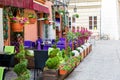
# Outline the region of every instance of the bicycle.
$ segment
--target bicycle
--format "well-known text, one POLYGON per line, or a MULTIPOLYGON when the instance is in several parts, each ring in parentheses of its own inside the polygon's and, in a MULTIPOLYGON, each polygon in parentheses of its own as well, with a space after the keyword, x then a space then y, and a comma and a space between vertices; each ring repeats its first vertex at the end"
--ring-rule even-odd
POLYGON ((102 34, 100 37, 101 40, 110 40, 110 38, 108 34, 102 34))

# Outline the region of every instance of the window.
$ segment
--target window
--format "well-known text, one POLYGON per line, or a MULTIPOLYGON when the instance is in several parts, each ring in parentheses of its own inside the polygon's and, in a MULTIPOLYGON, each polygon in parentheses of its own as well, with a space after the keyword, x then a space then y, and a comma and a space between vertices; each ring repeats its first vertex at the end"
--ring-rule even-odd
POLYGON ((94 16, 94 28, 96 31, 97 27, 97 16, 94 16))
POLYGON ((97 28, 97 16, 89 16, 89 29, 92 30, 96 30, 97 28))
POLYGON ((92 16, 90 16, 89 19, 89 29, 92 29, 92 16))

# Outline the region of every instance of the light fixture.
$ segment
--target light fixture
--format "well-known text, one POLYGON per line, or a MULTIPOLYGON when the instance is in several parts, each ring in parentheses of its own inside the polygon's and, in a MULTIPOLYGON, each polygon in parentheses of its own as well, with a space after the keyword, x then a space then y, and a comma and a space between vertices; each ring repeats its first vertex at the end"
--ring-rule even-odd
POLYGON ((69 15, 69 12, 68 11, 64 12, 67 14, 65 15, 69 15))
POLYGON ((75 12, 77 12, 76 1, 76 0, 75 1, 74 13, 75 12))
POLYGON ((74 10, 74 12, 77 12, 77 9, 75 5, 74 10))

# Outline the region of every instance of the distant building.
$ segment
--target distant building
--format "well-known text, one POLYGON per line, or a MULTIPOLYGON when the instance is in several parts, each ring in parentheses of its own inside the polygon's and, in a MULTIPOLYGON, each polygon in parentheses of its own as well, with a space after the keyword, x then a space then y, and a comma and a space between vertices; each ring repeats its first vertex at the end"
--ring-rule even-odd
POLYGON ((106 34, 110 36, 110 39, 114 39, 116 40, 120 39, 120 0, 70 0, 69 7, 68 5, 69 13, 69 27, 75 26, 75 27, 79 26, 80 27, 85 27, 94 32, 94 33, 98 33, 99 35, 106 34), (75 18, 75 19, 71 17, 75 14, 79 14, 79 18, 75 18), (74 12, 74 8, 76 7, 77 8, 77 12, 74 12))

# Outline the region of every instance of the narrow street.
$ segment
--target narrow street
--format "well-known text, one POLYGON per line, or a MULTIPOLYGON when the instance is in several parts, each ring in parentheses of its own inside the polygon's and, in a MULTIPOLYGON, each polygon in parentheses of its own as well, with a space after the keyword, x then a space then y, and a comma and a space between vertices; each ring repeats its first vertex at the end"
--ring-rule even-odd
POLYGON ((94 44, 92 52, 80 63, 80 65, 64 80, 120 80, 120 53, 120 41, 111 40, 109 41, 97 41, 95 45, 94 44))
MULTIPOLYGON (((119 47, 120 41, 111 40, 109 41, 98 41, 93 45, 93 49, 92 51, 77 67, 65 80, 120 80, 120 45, 119 47)), ((14 71, 10 72, 12 71, 6 73, 6 80, 11 80, 15 78, 17 76, 12 72, 14 71)), ((33 80, 33 70, 32 72, 32 76, 31 80, 33 80)))

